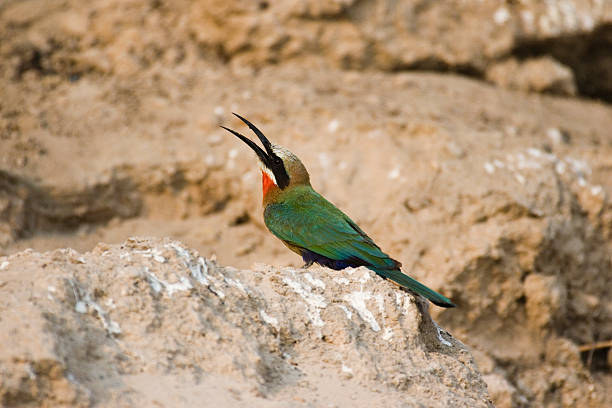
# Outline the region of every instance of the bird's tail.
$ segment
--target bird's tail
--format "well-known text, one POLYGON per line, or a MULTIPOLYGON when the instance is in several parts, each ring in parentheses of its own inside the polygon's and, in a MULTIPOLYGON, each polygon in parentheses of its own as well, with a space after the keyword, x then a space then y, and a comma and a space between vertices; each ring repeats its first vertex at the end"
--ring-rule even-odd
POLYGON ((456 306, 448 298, 436 292, 400 271, 399 269, 395 270, 385 269, 372 269, 379 275, 396 283, 401 286, 414 292, 426 298, 433 303, 441 307, 450 308, 456 306))

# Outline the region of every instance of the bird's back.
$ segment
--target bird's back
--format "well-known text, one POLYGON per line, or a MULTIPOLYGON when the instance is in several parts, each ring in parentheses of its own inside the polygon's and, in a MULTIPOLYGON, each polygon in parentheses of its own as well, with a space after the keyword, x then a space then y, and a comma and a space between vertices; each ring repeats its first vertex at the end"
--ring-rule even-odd
POLYGON ((365 266, 374 269, 399 269, 401 264, 388 256, 345 214, 309 186, 298 186, 283 194, 278 202, 268 204, 264 211, 264 221, 269 230, 284 242, 290 248, 304 257, 312 256, 314 261, 338 270, 348 266, 365 266), (334 262, 325 263, 324 257, 334 262))

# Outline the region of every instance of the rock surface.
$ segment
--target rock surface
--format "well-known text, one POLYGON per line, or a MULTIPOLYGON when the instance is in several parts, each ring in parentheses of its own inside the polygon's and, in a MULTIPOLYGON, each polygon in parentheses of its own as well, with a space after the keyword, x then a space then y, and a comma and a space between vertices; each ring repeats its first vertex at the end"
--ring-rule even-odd
POLYGON ((576 92, 575 78, 571 70, 554 60, 548 57, 531 59, 524 62, 520 62, 515 59, 511 59, 493 65, 487 70, 486 77, 488 80, 498 85, 512 89, 516 89, 524 91, 546 93, 570 96, 574 96, 576 92))
MULTIPOLYGON (((527 0, 516 2, 446 0, 409 0, 401 1, 381 0, 235 1, 220 0, 204 1, 182 0, 170 2, 154 1, 95 0, 91 2, 30 0, 26 1, 8 1, 0 10, 0 38, 5 39, 0 46, 0 56, 7 59, 5 74, 21 76, 30 71, 78 76, 93 72, 120 75, 131 75, 160 61, 175 64, 202 56, 228 62, 238 69, 256 68, 292 60, 307 65, 320 63, 339 68, 393 71, 410 70, 436 70, 466 73, 473 76, 485 77, 488 67, 508 58, 551 57, 572 70, 580 92, 612 101, 612 60, 608 54, 612 43, 612 2, 605 0, 569 0, 555 1, 527 0)), ((542 67, 535 66, 532 76, 542 67)))
POLYGON ((23 252, 0 260, 0 284, 2 288, 0 338, 3 345, 0 357, 0 401, 4 407, 43 406, 214 406, 340 406, 375 407, 399 406, 460 407, 490 407, 486 386, 467 348, 430 320, 424 299, 418 300, 364 268, 336 272, 325 268, 279 270, 264 266, 252 271, 219 266, 184 247, 181 243, 169 240, 131 239, 121 245, 100 245, 84 255, 72 250, 57 250, 49 253, 23 252))

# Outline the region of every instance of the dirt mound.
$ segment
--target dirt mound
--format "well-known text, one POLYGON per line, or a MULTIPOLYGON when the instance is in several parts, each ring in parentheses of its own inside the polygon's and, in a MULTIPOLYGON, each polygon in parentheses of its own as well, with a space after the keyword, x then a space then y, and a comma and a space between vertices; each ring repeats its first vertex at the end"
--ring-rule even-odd
POLYGON ((100 245, 90 253, 81 254, 67 249, 44 254, 29 252, 0 259, 2 283, 2 340, 0 400, 3 406, 85 406, 150 405, 175 407, 217 403, 235 406, 306 406, 328 404, 381 407, 398 404, 469 407, 490 407, 486 387, 467 348, 437 326, 427 315, 428 304, 403 292, 366 269, 348 269, 339 273, 323 268, 278 270, 268 267, 244 271, 218 266, 174 241, 132 239, 121 245, 100 245))

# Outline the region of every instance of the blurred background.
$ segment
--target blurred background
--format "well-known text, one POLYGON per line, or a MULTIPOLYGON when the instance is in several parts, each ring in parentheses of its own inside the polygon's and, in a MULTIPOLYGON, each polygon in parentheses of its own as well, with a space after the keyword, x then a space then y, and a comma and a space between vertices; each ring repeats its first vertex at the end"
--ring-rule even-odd
POLYGON ((293 150, 309 169, 313 187, 350 215, 387 252, 404 264, 404 270, 457 302, 458 309, 431 311, 438 322, 471 348, 497 407, 612 406, 612 297, 612 205, 612 2, 608 0, 521 1, 407 0, 164 1, 160 0, 1 0, 0 5, 0 256, 32 248, 40 252, 65 247, 88 252, 100 242, 119 243, 131 236, 173 237, 223 264, 247 269, 256 262, 299 266, 303 262, 268 233, 261 218, 261 181, 255 156, 245 145, 218 127, 221 123, 249 136, 250 132, 230 114, 236 111, 257 125, 272 141, 293 150))

